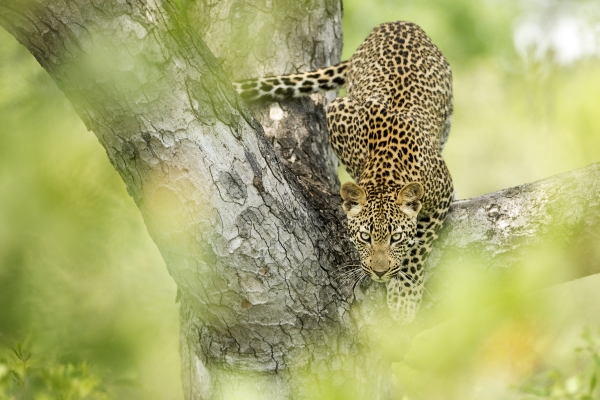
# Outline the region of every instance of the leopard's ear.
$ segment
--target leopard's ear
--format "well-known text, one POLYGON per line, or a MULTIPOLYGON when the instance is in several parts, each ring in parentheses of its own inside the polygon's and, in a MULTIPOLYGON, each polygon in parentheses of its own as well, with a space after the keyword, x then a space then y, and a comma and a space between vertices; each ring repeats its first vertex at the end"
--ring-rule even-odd
POLYGON ((423 186, 419 183, 415 182, 412 182, 403 187, 398 193, 396 203, 400 205, 403 212, 412 217, 416 217, 418 214, 422 206, 420 200, 423 196, 424 192, 423 186))
POLYGON ((343 201, 342 206, 348 217, 354 217, 359 213, 366 202, 366 194, 364 190, 354 182, 347 182, 342 185, 340 192, 343 201))

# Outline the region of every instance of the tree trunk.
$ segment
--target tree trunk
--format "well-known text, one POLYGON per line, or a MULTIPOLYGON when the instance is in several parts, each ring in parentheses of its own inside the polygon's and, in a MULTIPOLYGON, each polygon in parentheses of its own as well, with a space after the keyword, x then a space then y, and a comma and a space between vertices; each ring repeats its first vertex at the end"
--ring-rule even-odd
MULTIPOLYGON (((195 31, 172 1, 130 0, 125 2, 90 0, 0 0, 0 24, 28 48, 68 97, 89 130, 93 130, 143 215, 148 229, 180 290, 182 376, 186 399, 253 398, 267 399, 304 398, 391 398, 391 361, 401 359, 411 339, 408 330, 396 327, 387 314, 384 285, 364 283, 353 290, 340 280, 340 267, 356 258, 346 235, 345 218, 339 204, 336 162, 326 135, 324 113, 329 98, 321 94, 257 108, 254 114, 235 94, 228 80, 260 75, 295 72, 329 65, 339 61, 341 42, 341 3, 337 0, 320 2, 223 0, 218 2, 196 1, 188 11, 197 24, 195 31)), ((510 240, 517 231, 534 237, 539 230, 572 217, 550 207, 561 202, 561 177, 549 182, 456 204, 429 266, 434 281, 450 247, 469 247, 485 234, 488 254, 513 253, 521 244, 510 240)), ((576 188, 585 199, 598 198, 598 186, 582 185, 576 188)), ((434 323, 443 317, 431 311, 420 326, 434 323)), ((578 173, 597 183, 598 168, 578 173)), ((591 208, 571 211, 579 216, 593 214, 597 224, 598 214, 591 208)), ((429 300, 429 312, 443 303, 443 297, 429 300)), ((503 266, 515 261, 506 257, 503 266)))

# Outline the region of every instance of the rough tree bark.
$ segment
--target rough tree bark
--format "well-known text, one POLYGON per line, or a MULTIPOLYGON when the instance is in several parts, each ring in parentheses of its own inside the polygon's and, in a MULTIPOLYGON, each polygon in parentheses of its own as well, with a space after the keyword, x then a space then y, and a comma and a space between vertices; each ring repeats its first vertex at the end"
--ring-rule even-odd
MULTIPOLYGON (((359 285, 355 290, 342 284, 337 269, 353 259, 337 194, 336 161, 328 145, 323 114, 329 99, 323 95, 259 107, 253 113, 236 97, 228 79, 305 70, 339 62, 341 43, 341 3, 337 0, 319 2, 273 1, 196 1, 188 11, 195 23, 195 31, 172 1, 150 0, 0 0, 0 24, 27 47, 67 96, 86 125, 96 135, 142 213, 148 229, 180 291, 181 348, 183 384, 187 399, 232 398, 237 391, 262 399, 317 398, 334 392, 345 398, 389 399, 391 391, 390 363, 401 358, 410 340, 408 330, 395 326, 386 314, 383 285, 359 285), (393 337, 394 347, 384 346, 393 337)), ((434 282, 452 249, 488 254, 490 271, 513 265, 519 249, 534 245, 540 233, 552 226, 568 226, 561 234, 569 238, 583 225, 597 235, 599 168, 595 166, 565 176, 454 204, 446 227, 428 266, 434 282)), ((445 299, 435 291, 418 326, 427 326, 444 317, 434 312, 445 299)), ((597 271, 596 265, 580 275, 597 271)))

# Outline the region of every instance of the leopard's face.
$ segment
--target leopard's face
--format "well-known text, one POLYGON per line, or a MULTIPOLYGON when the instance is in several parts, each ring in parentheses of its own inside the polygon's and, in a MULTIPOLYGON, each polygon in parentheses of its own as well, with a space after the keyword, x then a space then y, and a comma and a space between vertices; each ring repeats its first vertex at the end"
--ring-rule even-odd
POLYGON ((350 232, 350 237, 360 255, 361 267, 370 278, 378 282, 385 282, 397 274, 402 267, 403 261, 407 261, 406 256, 409 248, 414 244, 416 233, 416 216, 410 216, 403 212, 393 196, 382 196, 378 198, 367 198, 366 204, 356 216, 348 216, 348 224, 350 232))
POLYGON ((409 260, 409 250, 417 239, 417 216, 421 206, 420 200, 423 195, 422 186, 418 183, 411 183, 398 190, 390 190, 385 193, 380 192, 368 195, 363 189, 354 183, 349 182, 342 186, 341 194, 344 201, 343 207, 347 214, 350 237, 359 254, 363 271, 375 281, 384 282, 397 275, 409 260))

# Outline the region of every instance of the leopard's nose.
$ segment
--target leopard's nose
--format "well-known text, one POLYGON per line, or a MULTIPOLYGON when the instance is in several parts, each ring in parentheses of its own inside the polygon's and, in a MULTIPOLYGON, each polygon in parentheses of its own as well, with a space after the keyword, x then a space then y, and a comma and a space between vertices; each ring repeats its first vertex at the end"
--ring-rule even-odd
POLYGON ((382 272, 376 271, 373 272, 380 278, 384 275, 386 271, 380 271, 382 272))

